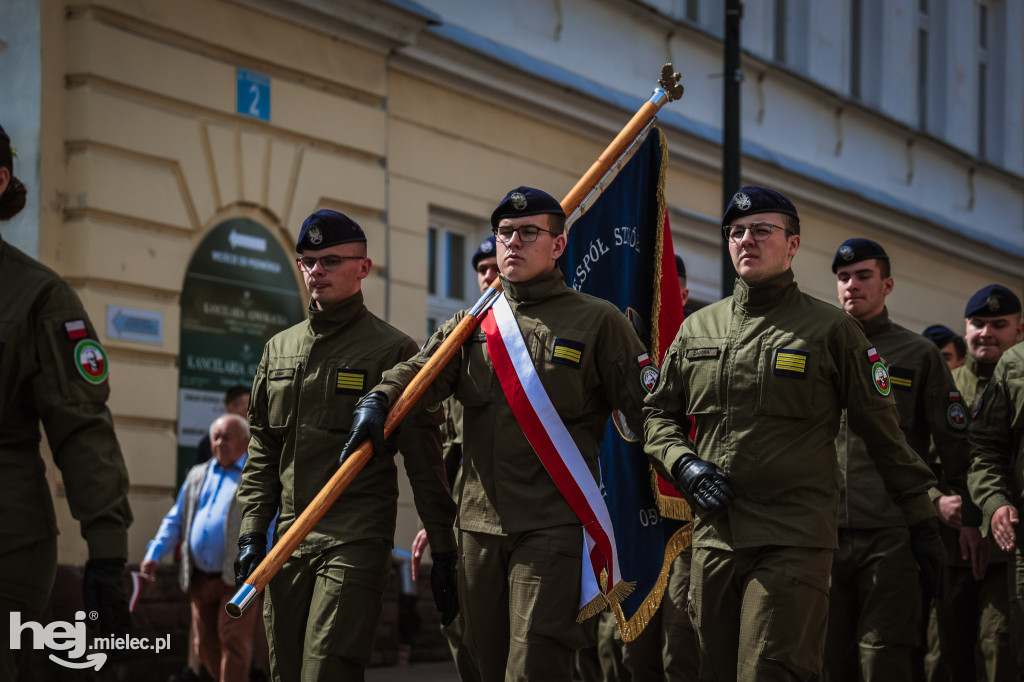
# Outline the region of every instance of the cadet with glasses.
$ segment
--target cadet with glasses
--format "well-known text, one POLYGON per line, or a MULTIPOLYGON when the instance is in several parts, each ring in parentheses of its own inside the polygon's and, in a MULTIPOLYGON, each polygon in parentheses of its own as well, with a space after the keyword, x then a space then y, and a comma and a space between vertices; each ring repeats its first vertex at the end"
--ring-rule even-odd
MULTIPOLYGON (((336 211, 320 210, 304 221, 296 246, 305 284, 310 294, 309 319, 274 336, 267 344, 253 384, 249 414, 252 437, 237 496, 242 515, 235 583, 243 582, 266 555, 267 530, 279 506, 278 533, 283 534, 333 475, 339 464, 338 457, 358 425, 351 420, 355 404, 381 377, 383 371, 416 353, 417 346, 410 338, 370 313, 364 304, 360 283, 372 272, 364 233, 356 223, 336 211)), ((374 439, 375 463, 362 470, 271 580, 266 590, 265 616, 274 678, 283 682, 321 680, 362 680, 371 656, 383 591, 388 581, 397 510, 398 484, 392 444, 374 439)), ((403 423, 396 439, 414 492, 414 500, 435 552, 433 579, 438 606, 448 620, 454 617, 456 547, 452 527, 455 509, 441 468, 439 426, 441 412, 413 414, 403 423)))
MULTIPOLYGON (((483 680, 572 680, 574 651, 593 643, 589 629, 575 622, 580 606, 582 570, 592 571, 589 561, 584 562, 584 530, 571 502, 545 468, 541 456, 560 456, 571 440, 587 468, 576 480, 582 488, 596 488, 600 444, 612 408, 619 408, 638 430, 645 391, 638 362, 646 361, 645 348, 627 320, 615 306, 567 287, 556 263, 566 246, 563 209, 549 193, 521 186, 507 193, 490 218, 497 240, 497 260, 504 292, 481 326, 462 346, 426 392, 425 405, 452 395, 464 405, 463 483, 458 520, 466 646, 470 647, 483 680), (494 359, 507 344, 519 344, 549 402, 530 402, 552 424, 560 420, 566 437, 553 452, 541 444, 538 455, 525 431, 531 424, 519 422, 502 386, 516 383, 509 373, 496 374, 494 359), (496 334, 498 314, 509 324, 496 334)), ((461 320, 461 313, 444 323, 415 357, 394 367, 361 405, 359 411, 381 415, 461 320)), ((668 468, 656 462, 664 476, 668 468)))
POLYGON ((837 538, 838 493, 835 442, 843 407, 852 426, 864 439, 888 491, 910 527, 916 559, 937 582, 943 570, 943 551, 927 490, 936 483, 930 469, 904 441, 886 370, 855 319, 839 310, 799 291, 790 265, 800 246, 800 225, 795 206, 777 190, 746 186, 732 197, 721 223, 739 277, 733 295, 687 316, 663 362, 661 378, 645 406, 645 449, 652 457, 672 463, 672 478, 693 505, 695 520, 690 592, 693 619, 701 648, 701 680, 807 680, 821 674, 828 608, 829 573, 837 538), (697 442, 690 441, 688 414, 696 421, 697 442))

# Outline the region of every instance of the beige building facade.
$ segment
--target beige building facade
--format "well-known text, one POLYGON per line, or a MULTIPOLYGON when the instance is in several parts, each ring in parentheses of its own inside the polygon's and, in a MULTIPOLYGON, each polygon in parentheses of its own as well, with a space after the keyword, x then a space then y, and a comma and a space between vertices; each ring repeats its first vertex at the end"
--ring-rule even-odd
MULTIPOLYGON (((676 64, 689 91, 662 116, 672 155, 667 186, 676 250, 685 256, 695 297, 704 303, 717 299, 721 215, 720 147, 687 112, 693 98, 716 97, 694 55, 711 65, 721 48, 707 31, 683 25, 677 37, 687 48, 653 49, 634 57, 632 84, 602 88, 599 49, 589 81, 552 60, 544 63, 472 32, 472 21, 455 32, 444 31, 459 4, 362 1, 99 0, 92 2, 9 0, 0 11, 0 72, 5 83, 0 118, 20 150, 15 169, 35 198, 3 236, 63 275, 78 291, 110 356, 111 410, 129 469, 135 522, 130 533, 130 562, 138 562, 177 490, 182 293, 190 262, 209 234, 229 220, 243 218, 257 224, 290 258, 302 219, 318 208, 340 209, 364 226, 374 267, 363 288, 369 308, 419 341, 451 312, 476 296, 468 259, 489 229, 489 213, 506 190, 522 183, 542 187, 561 197, 571 187, 651 91, 665 57, 695 54, 676 64), (146 340, 110 333, 112 308, 150 313, 162 332, 146 340)), ((969 293, 994 280, 1024 290, 1024 239, 1005 248, 989 239, 937 228, 924 216, 752 154, 743 160, 745 181, 778 186, 795 200, 806 228, 795 266, 803 288, 828 301, 836 300, 829 264, 839 242, 852 235, 883 240, 894 260, 897 287, 889 302, 897 320, 916 330, 938 321, 962 330, 960 312, 969 293)), ((61 563, 83 564, 86 550, 63 500, 59 475, 50 464, 62 534, 59 547, 61 563)), ((661 25, 632 9, 637 2, 594 2, 622 31, 651 32, 661 25)), ((396 545, 408 547, 417 525, 405 480, 396 545)), ((509 44, 560 19, 548 10, 509 30, 509 44)), ((813 84, 783 74, 780 85, 810 99, 820 94, 813 84)), ((1022 182, 1013 170, 981 168, 1002 178, 1019 194, 1022 182)), ((293 269, 295 292, 304 293, 298 271, 293 269)), ((546 10, 566 4, 532 3, 546 10)))

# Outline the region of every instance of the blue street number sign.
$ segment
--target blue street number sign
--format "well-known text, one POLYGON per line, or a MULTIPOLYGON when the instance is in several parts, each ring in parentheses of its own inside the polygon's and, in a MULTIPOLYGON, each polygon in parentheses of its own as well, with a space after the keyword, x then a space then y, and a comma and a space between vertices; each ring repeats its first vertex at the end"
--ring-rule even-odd
POLYGON ((266 121, 270 121, 270 77, 240 68, 237 68, 237 112, 246 115, 266 121))

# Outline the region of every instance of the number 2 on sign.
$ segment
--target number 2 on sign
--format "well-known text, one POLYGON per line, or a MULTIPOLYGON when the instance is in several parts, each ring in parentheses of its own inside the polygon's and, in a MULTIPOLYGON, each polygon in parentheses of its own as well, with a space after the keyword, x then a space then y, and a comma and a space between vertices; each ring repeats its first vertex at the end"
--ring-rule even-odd
POLYGON ((255 84, 250 84, 249 90, 252 97, 248 114, 254 117, 260 117, 260 113, 258 105, 259 101, 259 87, 255 84))

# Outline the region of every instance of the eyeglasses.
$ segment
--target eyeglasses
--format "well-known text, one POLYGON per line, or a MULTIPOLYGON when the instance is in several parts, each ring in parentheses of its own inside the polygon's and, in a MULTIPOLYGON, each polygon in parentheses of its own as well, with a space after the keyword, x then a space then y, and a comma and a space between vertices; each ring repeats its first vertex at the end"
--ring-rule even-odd
POLYGON ((770 238, 773 229, 778 229, 790 234, 786 228, 768 223, 755 223, 748 226, 734 225, 725 226, 722 228, 723 232, 723 236, 727 241, 738 244, 742 241, 747 230, 749 230, 753 239, 758 242, 762 242, 770 238))
POLYGON ((558 233, 531 225, 524 225, 517 228, 509 226, 502 226, 491 230, 495 235, 496 240, 504 244, 510 243, 517 231, 520 239, 524 243, 531 243, 536 241, 540 232, 544 232, 554 235, 558 233))
POLYGON ((324 271, 330 273, 338 270, 344 260, 365 260, 364 256, 346 256, 328 255, 320 257, 302 257, 296 258, 296 262, 299 267, 306 272, 312 272, 318 262, 324 271))

